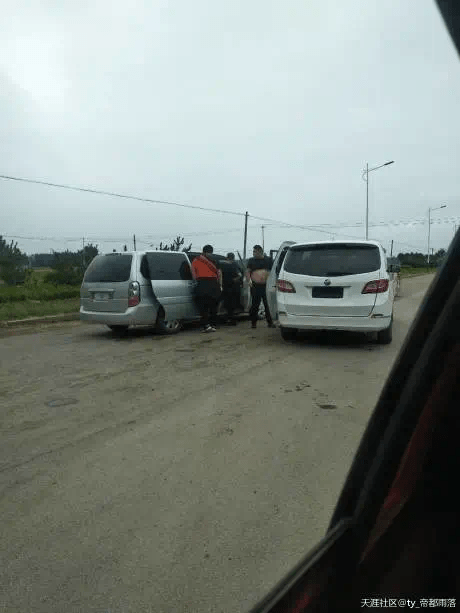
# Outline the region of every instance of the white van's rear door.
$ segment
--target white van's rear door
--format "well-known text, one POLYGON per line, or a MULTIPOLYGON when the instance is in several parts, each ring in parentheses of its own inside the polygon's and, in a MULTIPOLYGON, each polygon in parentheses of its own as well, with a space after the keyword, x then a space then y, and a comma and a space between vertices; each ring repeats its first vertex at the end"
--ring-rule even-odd
POLYGON ((299 316, 345 317, 368 317, 372 312, 376 301, 377 293, 363 293, 365 286, 380 279, 381 259, 379 248, 371 244, 358 244, 349 242, 341 244, 335 243, 323 243, 311 245, 298 245, 289 252, 284 264, 282 278, 293 285, 295 293, 283 294, 283 305, 288 314, 299 316))
POLYGON ((278 319, 278 310, 276 290, 276 284, 283 261, 290 246, 294 244, 294 241, 285 241, 280 246, 275 257, 271 271, 267 280, 266 289, 267 300, 271 316, 274 322, 278 319))

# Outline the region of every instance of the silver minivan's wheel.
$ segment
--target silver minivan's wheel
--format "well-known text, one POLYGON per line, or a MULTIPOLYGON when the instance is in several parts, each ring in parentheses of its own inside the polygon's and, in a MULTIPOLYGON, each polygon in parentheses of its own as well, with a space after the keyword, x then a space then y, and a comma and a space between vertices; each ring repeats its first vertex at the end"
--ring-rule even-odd
POLYGON ((297 335, 298 330, 295 328, 280 327, 281 335, 283 339, 283 340, 290 341, 295 339, 297 335))
POLYGON ((390 344, 392 341, 393 318, 393 316, 392 315, 389 327, 378 332, 377 333, 377 343, 380 344, 390 344))
POLYGON ((126 325, 108 325, 114 335, 123 335, 128 330, 128 326, 126 325))
POLYGON ((179 332, 182 326, 181 322, 178 320, 166 320, 163 315, 159 315, 157 319, 156 326, 157 331, 163 334, 167 334, 171 335, 179 332))

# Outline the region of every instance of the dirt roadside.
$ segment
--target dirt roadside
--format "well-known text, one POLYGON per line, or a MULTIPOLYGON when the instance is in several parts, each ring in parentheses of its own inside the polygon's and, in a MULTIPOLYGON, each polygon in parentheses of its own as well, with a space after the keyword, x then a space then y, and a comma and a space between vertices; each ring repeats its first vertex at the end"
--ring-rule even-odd
POLYGON ((172 338, 137 330, 118 340, 102 327, 71 322, 18 331, 0 339, 2 366, 0 377, 1 442, 0 447, 0 535, 2 547, 0 611, 28 613, 99 612, 120 613, 214 611, 245 611, 268 589, 322 536, 360 437, 386 377, 432 276, 403 280, 401 297, 396 303, 394 343, 386 348, 349 335, 308 336, 291 345, 281 341, 279 331, 261 326, 254 332, 247 322, 206 336, 191 328, 172 338))

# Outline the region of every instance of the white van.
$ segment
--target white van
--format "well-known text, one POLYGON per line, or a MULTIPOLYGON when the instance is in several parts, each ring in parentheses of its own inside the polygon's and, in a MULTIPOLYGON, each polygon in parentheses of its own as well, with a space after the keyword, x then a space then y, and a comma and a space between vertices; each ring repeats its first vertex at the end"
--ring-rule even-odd
MULTIPOLYGON (((173 252, 160 250, 151 252, 139 251, 102 254, 95 257, 86 270, 80 292, 80 320, 107 325, 115 333, 122 333, 132 326, 155 326, 160 332, 172 334, 179 331, 183 322, 198 320, 199 314, 193 297, 195 285, 192 274, 191 262, 198 253, 173 252)), ((242 288, 241 301, 241 310, 247 311, 249 291, 246 282, 242 288)), ((212 254, 216 261, 224 257, 212 254)))
POLYGON ((279 247, 267 284, 267 297, 273 319, 279 322, 282 337, 286 340, 293 340, 298 330, 340 330, 370 333, 376 333, 378 343, 389 344, 392 339, 394 297, 394 284, 387 268, 387 261, 383 248, 377 241, 328 241, 301 243, 285 242, 279 247))

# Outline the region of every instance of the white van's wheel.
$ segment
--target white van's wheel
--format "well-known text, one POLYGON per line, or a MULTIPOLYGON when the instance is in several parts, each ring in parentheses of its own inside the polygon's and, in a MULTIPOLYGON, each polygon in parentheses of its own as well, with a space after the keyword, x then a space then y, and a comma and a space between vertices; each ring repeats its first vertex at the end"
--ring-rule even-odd
POLYGON ((393 319, 393 315, 391 318, 390 326, 387 328, 378 332, 377 333, 377 343, 380 344, 390 344, 392 341, 393 319))
POLYGON ((179 332, 182 326, 180 321, 176 319, 177 320, 166 320, 163 315, 159 315, 157 319, 156 325, 156 329, 161 333, 170 335, 175 334, 179 332))
POLYGON ((280 327, 281 335, 283 339, 283 340, 290 341, 294 340, 296 338, 298 330, 296 328, 292 328, 280 327))
POLYGON ((126 325, 108 325, 114 335, 122 335, 128 330, 128 326, 126 325))

